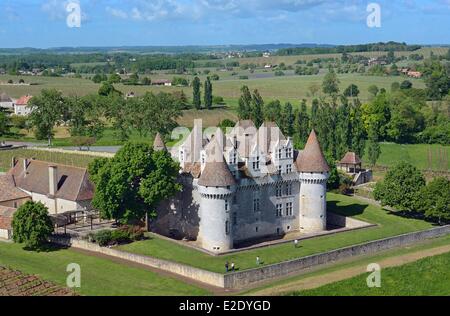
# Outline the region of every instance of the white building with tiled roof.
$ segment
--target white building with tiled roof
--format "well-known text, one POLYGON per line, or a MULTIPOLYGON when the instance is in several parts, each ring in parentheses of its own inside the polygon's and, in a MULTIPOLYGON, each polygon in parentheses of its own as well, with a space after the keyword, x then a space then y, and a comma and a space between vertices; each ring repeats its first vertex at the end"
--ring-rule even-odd
MULTIPOLYGON (((293 232, 315 233, 326 230, 326 184, 330 171, 319 145, 316 135, 313 130, 303 152, 295 151, 291 139, 284 136, 276 124, 269 121, 257 129, 252 121, 239 121, 235 127, 226 133, 219 129, 209 135, 204 135, 202 126, 196 123, 191 133, 181 145, 172 149, 172 156, 179 161, 182 169, 181 176, 184 189, 177 197, 161 207, 158 218, 153 225, 156 232, 178 238, 186 238, 194 240, 204 249, 218 253, 227 251, 249 241, 280 236, 293 232)), ((161 148, 161 139, 157 139, 156 149, 161 148)))

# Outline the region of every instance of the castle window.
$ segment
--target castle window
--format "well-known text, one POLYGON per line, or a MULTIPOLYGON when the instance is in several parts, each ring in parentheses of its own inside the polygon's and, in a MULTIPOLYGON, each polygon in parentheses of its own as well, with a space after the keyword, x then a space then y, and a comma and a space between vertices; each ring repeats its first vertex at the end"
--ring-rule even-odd
POLYGON ((254 212, 259 212, 260 210, 260 200, 259 198, 255 198, 253 201, 253 208, 254 212))
POLYGON ((260 169, 260 157, 258 157, 260 156, 256 157, 256 159, 253 163, 253 168, 255 171, 259 171, 260 169))
POLYGON ((287 183, 286 186, 286 195, 288 196, 292 195, 292 183, 287 183))
POLYGON ((184 162, 182 161, 184 161, 184 152, 182 149, 180 152, 180 161, 184 162))
POLYGON ((256 232, 258 232, 259 228, 260 227, 256 227, 256 232))
POLYGON ((288 158, 292 158, 292 148, 287 148, 286 151, 286 157, 288 158))
POLYGON ((280 159, 282 158, 282 149, 279 149, 277 153, 277 157, 275 158, 280 159))
POLYGON ((286 173, 288 173, 288 174, 292 172, 292 166, 293 165, 290 164, 286 165, 286 173))
POLYGON ((225 200, 225 211, 228 212, 229 212, 229 204, 228 200, 225 200))
POLYGON ((230 233, 230 228, 229 221, 226 221, 225 226, 226 234, 229 235, 230 233))
POLYGON ((276 187, 276 197, 281 197, 282 195, 282 186, 281 184, 277 184, 276 187))
POLYGON ((286 216, 293 216, 293 203, 291 202, 287 203, 286 204, 286 216))
POLYGON ((282 173, 282 167, 280 164, 278 167, 278 174, 281 175, 282 173))
POLYGON ((282 204, 277 204, 276 207, 276 217, 282 217, 282 211, 283 207, 282 204))

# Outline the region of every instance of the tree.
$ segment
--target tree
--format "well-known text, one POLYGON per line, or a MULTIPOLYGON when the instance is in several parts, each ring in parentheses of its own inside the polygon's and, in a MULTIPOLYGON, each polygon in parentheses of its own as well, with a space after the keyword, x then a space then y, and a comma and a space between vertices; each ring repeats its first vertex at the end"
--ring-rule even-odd
POLYGON ((193 102, 194 106, 198 111, 201 107, 201 94, 200 89, 201 83, 199 78, 197 77, 195 77, 192 84, 193 86, 193 102))
POLYGON ((89 172, 92 180, 96 186, 96 191, 92 202, 94 207, 99 210, 101 217, 107 219, 114 219, 123 223, 141 221, 149 216, 155 217, 158 203, 171 197, 177 192, 181 190, 181 185, 176 181, 179 174, 179 164, 173 160, 167 151, 154 151, 150 144, 142 143, 127 143, 112 159, 108 160, 95 161, 89 165, 89 172))
POLYGON ((1 107, 0 109, 0 136, 2 136, 8 133, 9 131, 9 119, 7 115, 4 111, 3 112, 1 107))
POLYGON ((264 108, 264 120, 269 121, 277 123, 277 125, 281 126, 281 104, 279 100, 275 100, 266 104, 264 108))
POLYGON ((450 182, 447 178, 439 177, 434 179, 424 187, 420 190, 420 198, 418 201, 418 210, 422 211, 427 218, 437 219, 440 226, 444 221, 450 221, 450 182))
POLYGON ((287 136, 292 137, 294 134, 294 130, 295 116, 294 116, 292 104, 290 102, 286 102, 284 106, 281 113, 281 124, 280 128, 283 133, 287 136))
POLYGON ((51 146, 53 137, 54 136, 53 129, 57 122, 63 118, 63 114, 67 111, 65 110, 66 104, 65 99, 60 92, 55 89, 47 90, 45 89, 41 91, 41 95, 34 97, 29 101, 31 109, 30 121, 35 130, 36 139, 48 139, 48 145, 51 146))
POLYGON ((251 111, 251 115, 250 116, 257 128, 263 124, 264 118, 263 110, 264 108, 264 101, 260 94, 258 90, 254 90, 252 97, 251 111))
POLYGON ((295 136, 294 138, 296 147, 300 149, 304 147, 307 141, 309 135, 311 131, 310 124, 310 119, 307 111, 307 107, 306 100, 302 100, 300 107, 300 110, 296 112, 295 129, 295 136))
POLYGON ((406 80, 404 81, 400 84, 400 89, 403 90, 411 89, 413 85, 410 81, 406 80))
POLYGON ((375 85, 371 85, 368 87, 368 91, 373 97, 377 96, 378 92, 379 92, 379 88, 375 85))
POLYGON ((252 104, 251 106, 252 100, 252 96, 248 87, 244 85, 241 89, 241 96, 238 102, 238 115, 239 119, 244 120, 250 119, 251 117, 251 112, 252 104))
POLYGON ((213 109, 212 108, 213 98, 213 90, 212 85, 209 76, 205 82, 204 91, 205 89, 204 96, 204 101, 205 107, 209 110, 213 109))
POLYGON ((369 130, 368 135, 368 154, 369 160, 372 166, 376 166, 375 165, 381 153, 381 149, 379 143, 379 138, 378 136, 376 126, 372 125, 369 130))
POLYGON ((98 94, 101 96, 108 96, 114 94, 118 95, 122 95, 122 92, 119 91, 114 88, 113 84, 112 84, 109 82, 103 82, 101 87, 99 89, 98 94))
POLYGON ((110 76, 108 81, 112 84, 120 83, 122 79, 121 76, 115 73, 110 76))
POLYGON ((336 127, 335 131, 336 143, 336 156, 338 160, 347 153, 351 146, 351 132, 350 115, 350 111, 348 103, 344 103, 337 108, 336 117, 336 127))
POLYGON ((39 250, 47 242, 48 238, 53 232, 53 225, 48 213, 48 209, 41 202, 37 203, 30 201, 28 201, 17 210, 14 214, 12 223, 13 233, 13 240, 17 243, 24 243, 26 248, 33 250, 39 250))
POLYGON ((411 165, 405 162, 401 162, 397 165, 388 171, 385 177, 384 181, 377 183, 374 191, 375 199, 380 201, 383 206, 390 206, 401 211, 414 211, 417 205, 417 202, 420 198, 420 192, 425 185, 425 180, 421 172, 411 165))
POLYGON ((333 69, 330 69, 329 73, 326 75, 323 81, 322 85, 322 89, 324 93, 329 95, 331 96, 335 95, 339 93, 339 84, 340 82, 336 74, 333 69))
POLYGON ((351 84, 346 88, 344 92, 344 96, 349 97, 358 97, 360 93, 358 86, 354 84, 351 84))
POLYGON ((393 82, 391 85, 391 92, 395 92, 399 90, 400 88, 400 83, 398 82, 393 82))
POLYGON ((351 127, 351 150, 355 152, 359 157, 363 157, 364 155, 366 144, 366 131, 364 125, 362 111, 360 102, 357 99, 350 111, 351 123, 350 121, 351 127))

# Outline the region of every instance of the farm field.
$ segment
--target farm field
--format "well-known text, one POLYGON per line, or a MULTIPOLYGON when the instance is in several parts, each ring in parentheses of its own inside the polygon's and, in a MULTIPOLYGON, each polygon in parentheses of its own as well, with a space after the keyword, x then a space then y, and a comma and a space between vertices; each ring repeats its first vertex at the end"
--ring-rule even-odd
POLYGON ((262 262, 266 265, 297 258, 309 255, 356 244, 410 232, 432 228, 432 224, 421 220, 404 218, 390 213, 375 205, 370 205, 355 198, 329 193, 328 198, 328 210, 342 215, 351 216, 364 221, 378 224, 379 226, 360 230, 319 237, 302 241, 300 248, 295 249, 291 243, 271 246, 218 257, 210 256, 202 252, 173 243, 159 238, 155 238, 122 246, 118 249, 130 252, 174 261, 216 272, 224 272, 224 261, 234 262, 239 270, 245 270, 255 267, 255 258, 259 256, 262 262))
POLYGON ((2 242, 0 246, 0 265, 17 269, 24 273, 36 275, 45 280, 49 280, 61 286, 65 286, 68 274, 65 269, 69 263, 78 263, 81 268, 81 287, 75 291, 81 295, 100 296, 146 296, 159 295, 166 296, 209 295, 208 291, 156 273, 142 268, 133 267, 85 254, 69 249, 56 249, 40 252, 30 252, 22 249, 22 245, 2 242))
POLYGON ((384 268, 381 273, 381 288, 368 288, 366 281, 367 275, 365 274, 346 280, 334 283, 315 289, 291 293, 292 295, 305 296, 401 296, 429 296, 450 295, 450 269, 448 269, 450 262, 450 253, 427 258, 398 267, 384 268))
MULTIPOLYGON (((395 166, 398 162, 403 161, 410 163, 421 170, 450 171, 450 162, 449 158, 450 154, 450 146, 422 144, 406 144, 406 145, 391 143, 380 143, 381 151, 381 155, 377 162, 377 166, 390 167, 395 166), (431 164, 429 160, 429 153, 431 153, 431 164)), ((363 159, 364 163, 368 163, 367 150, 363 159)))
MULTIPOLYGON (((308 89, 312 84, 321 85, 325 74, 310 76, 287 76, 257 79, 243 80, 236 79, 213 81, 213 93, 217 96, 221 96, 226 100, 228 105, 233 106, 237 105, 237 100, 241 94, 240 90, 243 85, 247 85, 251 90, 258 89, 261 95, 268 101, 278 99, 284 102, 288 101, 293 102, 293 106, 298 106, 302 99, 311 99, 308 89)), ((66 78, 32 77, 23 77, 27 83, 29 80, 37 85, 0 85, 0 92, 4 92, 14 98, 18 98, 25 94, 38 95, 42 89, 47 89, 54 88, 61 91, 66 95, 77 95, 81 96, 98 92, 100 85, 86 79, 66 78)), ((357 84, 361 92, 360 99, 364 102, 369 99, 368 86, 373 85, 389 90, 393 82, 401 82, 407 78, 401 77, 368 76, 357 74, 341 74, 337 76, 341 82, 340 85, 341 92, 352 83, 357 84)), ((167 92, 171 92, 183 90, 190 98, 192 94, 192 87, 168 87, 146 86, 128 86, 121 84, 116 84, 115 88, 125 93, 132 91, 139 95, 145 94, 150 91, 156 93, 162 91, 167 92)), ((411 80, 415 88, 424 88, 424 82, 420 79, 411 80)), ((22 77, 0 76, 0 82, 4 82, 10 79, 18 80, 22 77)), ((161 78, 161 76, 152 76, 152 79, 161 78)), ((169 78, 173 78, 172 74, 169 78)))

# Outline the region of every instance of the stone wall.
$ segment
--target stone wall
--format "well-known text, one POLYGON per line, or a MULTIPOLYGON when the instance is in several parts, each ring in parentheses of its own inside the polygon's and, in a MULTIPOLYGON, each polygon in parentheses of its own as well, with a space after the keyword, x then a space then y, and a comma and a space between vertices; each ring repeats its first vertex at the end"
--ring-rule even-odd
POLYGON ((213 286, 229 289, 240 289, 252 286, 261 282, 289 276, 311 267, 325 264, 360 255, 367 255, 394 248, 411 245, 422 240, 444 236, 450 234, 450 225, 439 227, 424 231, 415 232, 347 247, 327 252, 300 258, 254 269, 235 272, 224 275, 219 273, 212 272, 182 264, 160 259, 125 252, 113 249, 102 247, 83 240, 52 237, 51 241, 58 244, 69 246, 103 254, 141 264, 150 267, 173 273, 213 286))
POLYGON ((106 255, 113 257, 122 259, 137 263, 154 268, 180 275, 206 284, 224 288, 224 276, 221 274, 208 271, 175 262, 139 255, 105 247, 101 247, 96 244, 81 240, 55 237, 51 237, 51 242, 65 246, 69 246, 106 255))
POLYGON ((372 254, 381 251, 403 246, 409 245, 422 240, 438 237, 450 234, 450 225, 436 228, 425 231, 416 232, 370 242, 362 244, 339 249, 324 253, 309 256, 263 267, 234 273, 225 275, 224 284, 226 288, 240 289, 251 286, 257 283, 268 280, 287 276, 311 267, 328 263, 355 256, 367 254, 372 254))

